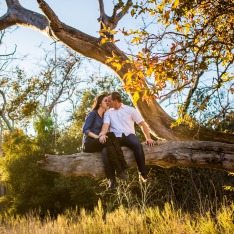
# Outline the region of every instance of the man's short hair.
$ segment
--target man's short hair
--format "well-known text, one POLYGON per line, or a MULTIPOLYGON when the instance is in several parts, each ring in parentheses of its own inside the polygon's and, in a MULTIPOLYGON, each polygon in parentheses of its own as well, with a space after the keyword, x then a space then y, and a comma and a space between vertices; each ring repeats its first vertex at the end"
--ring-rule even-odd
POLYGON ((121 95, 117 92, 115 91, 109 94, 110 95, 111 95, 113 101, 118 101, 120 104, 122 102, 121 95))

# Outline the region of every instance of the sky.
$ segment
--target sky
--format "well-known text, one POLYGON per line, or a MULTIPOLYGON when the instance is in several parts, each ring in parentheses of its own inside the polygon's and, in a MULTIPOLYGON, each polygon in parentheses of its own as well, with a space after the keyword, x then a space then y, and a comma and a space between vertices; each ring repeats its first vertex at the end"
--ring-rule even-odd
MULTIPOLYGON (((78 0, 80 1, 72 0, 60 1, 60 2, 53 0, 47 0, 47 2, 58 16, 61 21, 73 27, 90 35, 98 37, 99 24, 97 20, 99 16, 98 4, 98 0, 78 0)), ((20 64, 26 67, 24 68, 30 71, 30 69, 34 71, 36 67, 32 62, 33 58, 43 56, 43 51, 39 47, 40 44, 43 48, 53 49, 54 45, 52 44, 53 40, 46 36, 32 29, 24 27, 19 27, 17 30, 10 34, 7 34, 4 40, 4 47, 0 47, 3 51, 0 52, 9 52, 13 50, 16 44, 17 46, 17 51, 15 55, 22 56, 27 54, 27 58, 20 64)), ((20 4, 26 8, 37 12, 41 13, 36 0, 20 0, 20 4)), ((111 0, 104 1, 107 13, 111 14, 111 10, 113 5, 111 0)), ((3 15, 6 11, 6 5, 5 0, 0 0, 0 14, 3 15)), ((12 27, 11 30, 12 30, 16 27, 12 27)))

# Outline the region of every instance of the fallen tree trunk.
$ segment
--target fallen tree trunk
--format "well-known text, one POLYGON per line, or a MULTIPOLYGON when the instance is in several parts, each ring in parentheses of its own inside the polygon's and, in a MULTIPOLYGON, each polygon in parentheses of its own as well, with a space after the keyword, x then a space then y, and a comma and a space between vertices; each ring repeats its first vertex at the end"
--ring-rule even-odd
MULTIPOLYGON (((144 149, 146 161, 146 165, 155 165, 168 168, 179 166, 180 167, 195 167, 210 168, 224 170, 231 172, 234 172, 234 144, 229 144, 217 142, 199 141, 182 142, 178 141, 173 142, 169 141, 163 141, 152 147, 144 145, 144 149)), ((104 170, 101 153, 76 153, 78 154, 66 155, 46 155, 44 159, 38 162, 38 165, 43 169, 49 171, 61 173, 67 176, 91 176, 97 178, 104 176, 104 170)), ((125 158, 128 163, 131 167, 136 167, 136 165, 133 153, 130 149, 123 147, 125 158)))

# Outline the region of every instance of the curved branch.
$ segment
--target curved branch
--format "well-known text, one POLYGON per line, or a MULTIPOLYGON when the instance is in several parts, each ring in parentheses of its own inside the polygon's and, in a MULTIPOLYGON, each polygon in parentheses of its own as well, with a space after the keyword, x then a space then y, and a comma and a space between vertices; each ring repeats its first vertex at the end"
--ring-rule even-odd
POLYGON ((101 20, 104 15, 105 15, 104 4, 103 0, 100 0, 98 1, 99 3, 100 17, 98 20, 101 20))
POLYGON ((5 115, 6 99, 5 94, 1 89, 0 91, 1 96, 2 94, 3 102, 3 106, 1 110, 0 111, 0 115, 6 124, 9 130, 12 132, 14 131, 14 129, 11 125, 9 121, 6 117, 5 115))
POLYGON ((3 30, 9 27, 16 25, 20 25, 33 28, 36 30, 49 35, 50 36, 48 25, 48 22, 45 16, 42 15, 27 9, 23 7, 19 4, 18 0, 6 0, 8 8, 7 13, 0 17, 0 30, 3 30))
POLYGON ((119 4, 115 5, 113 11, 113 13, 111 17, 107 16, 104 9, 104 5, 103 0, 99 0, 100 17, 98 19, 101 24, 104 24, 106 27, 111 29, 111 30, 115 29, 118 23, 123 17, 123 16, 127 14, 129 9, 132 5, 132 0, 128 0, 125 6, 122 6, 119 4), (121 12, 117 13, 117 12, 121 7, 123 7, 122 8, 121 12))
POLYGON ((0 92, 1 96, 2 94, 3 102, 3 106, 1 110, 0 109, 1 114, 4 113, 6 105, 6 99, 5 94, 1 89, 0 92))
MULTIPOLYGON (((117 14, 117 10, 118 8, 116 5, 114 8, 113 14, 111 18, 118 22, 120 21, 122 17, 128 13, 128 11, 132 5, 132 3, 133 5, 132 0, 128 0, 126 4, 122 10, 122 11, 117 14)), ((116 25, 117 27, 117 24, 116 25)))
MULTIPOLYGON (((165 168, 169 168, 178 166, 183 167, 197 167, 219 169, 234 172, 234 145, 216 142, 198 142, 194 141, 192 142, 162 142, 158 145, 154 147, 144 146, 146 165, 157 165, 165 168)), ((99 177, 104 176, 104 170, 102 158, 100 153, 76 153, 78 154, 58 156, 60 155, 48 155, 42 160, 38 162, 39 166, 44 170, 62 173, 68 176, 88 176, 99 177)), ((127 162, 131 167, 136 167, 136 164, 133 153, 130 149, 123 147, 124 155, 127 162)))
POLYGON ((184 109, 184 113, 186 113, 189 107, 192 97, 198 86, 199 81, 200 77, 204 74, 204 71, 203 71, 201 72, 200 73, 196 78, 194 83, 189 92, 186 100, 185 101, 184 109))
POLYGON ((6 0, 7 7, 10 9, 13 8, 18 7, 16 6, 21 6, 18 0, 6 0))

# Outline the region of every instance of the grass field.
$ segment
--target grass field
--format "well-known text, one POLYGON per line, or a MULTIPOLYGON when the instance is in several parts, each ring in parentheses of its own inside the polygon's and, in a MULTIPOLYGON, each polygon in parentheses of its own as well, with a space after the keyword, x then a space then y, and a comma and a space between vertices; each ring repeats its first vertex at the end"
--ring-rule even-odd
POLYGON ((26 216, 11 217, 6 215, 0 217, 1 219, 0 233, 19 234, 59 234, 104 233, 108 234, 113 233, 145 233, 143 234, 151 233, 170 234, 174 233, 187 234, 195 234, 202 233, 219 234, 221 233, 230 234, 234 233, 234 226, 233 219, 234 205, 227 207, 223 206, 214 217, 208 212, 205 215, 184 213, 180 210, 175 210, 172 204, 166 203, 163 209, 161 211, 158 207, 152 208, 147 208, 141 212, 137 209, 129 209, 121 207, 110 213, 104 213, 104 211, 100 201, 93 212, 88 212, 82 209, 78 212, 78 210, 68 211, 62 215, 58 215, 56 219, 52 219, 49 215, 42 220, 36 214, 29 214, 26 216))

